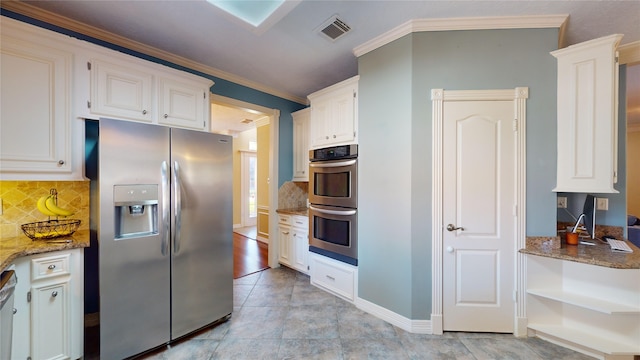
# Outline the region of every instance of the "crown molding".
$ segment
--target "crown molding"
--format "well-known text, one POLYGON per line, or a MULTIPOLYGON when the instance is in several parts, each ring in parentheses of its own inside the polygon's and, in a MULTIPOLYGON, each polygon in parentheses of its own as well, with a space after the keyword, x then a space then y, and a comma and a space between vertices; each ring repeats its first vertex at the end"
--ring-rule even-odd
POLYGON ((408 21, 400 25, 386 33, 379 36, 354 48, 353 53, 357 58, 380 47, 411 33, 433 31, 476 30, 505 29, 538 28, 559 28, 559 45, 563 44, 566 25, 569 15, 545 15, 523 16, 487 17, 450 18, 434 19, 416 19, 408 21))
POLYGON ((619 57, 619 64, 634 65, 640 64, 640 41, 636 41, 626 44, 622 45, 618 47, 619 57))
POLYGON ((241 85, 266 93, 304 105, 308 105, 307 99, 274 89, 270 87, 212 67, 199 63, 178 55, 159 49, 95 27, 36 7, 32 5, 16 0, 1 0, 0 6, 4 9, 56 26, 87 36, 119 46, 150 56, 176 64, 202 73, 207 74, 241 85))

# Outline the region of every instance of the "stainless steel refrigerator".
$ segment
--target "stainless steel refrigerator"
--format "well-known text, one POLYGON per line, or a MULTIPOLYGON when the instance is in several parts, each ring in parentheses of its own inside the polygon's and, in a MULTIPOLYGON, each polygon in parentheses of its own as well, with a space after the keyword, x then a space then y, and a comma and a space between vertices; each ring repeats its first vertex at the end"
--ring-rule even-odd
POLYGON ((103 119, 87 123, 88 133, 98 133, 93 147, 95 163, 86 165, 95 167, 91 202, 95 201, 91 227, 97 234, 99 269, 100 353, 101 359, 121 359, 161 346, 209 325, 227 319, 233 308, 232 205, 232 140, 230 136, 139 123, 103 119))

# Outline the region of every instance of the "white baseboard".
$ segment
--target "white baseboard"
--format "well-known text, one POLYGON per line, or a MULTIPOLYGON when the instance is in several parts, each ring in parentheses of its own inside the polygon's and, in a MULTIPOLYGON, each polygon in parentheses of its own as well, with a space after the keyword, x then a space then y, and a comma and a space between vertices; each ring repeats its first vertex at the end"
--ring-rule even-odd
POLYGON ((268 244, 269 244, 269 239, 264 237, 260 235, 257 235, 257 239, 255 239, 263 243, 268 244))
POLYGON ((241 228, 243 226, 240 224, 233 224, 233 229, 241 228))
POLYGON ((422 334, 432 334, 431 320, 412 320, 405 317, 380 306, 358 297, 355 303, 356 307, 391 324, 411 333, 422 334))

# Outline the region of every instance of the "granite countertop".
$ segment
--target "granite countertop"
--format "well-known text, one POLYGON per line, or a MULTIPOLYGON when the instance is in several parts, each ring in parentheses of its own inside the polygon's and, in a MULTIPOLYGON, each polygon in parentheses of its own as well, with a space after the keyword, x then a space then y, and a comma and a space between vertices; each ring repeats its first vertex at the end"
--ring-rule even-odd
POLYGON ((520 250, 521 253, 577 262, 594 265, 618 269, 640 269, 640 249, 628 241, 625 242, 633 249, 633 253, 615 252, 611 251, 609 245, 597 240, 594 241, 597 245, 568 245, 561 241, 559 237, 527 237, 526 247, 520 250))
POLYGON ((4 238, 0 241, 0 272, 8 267, 16 258, 31 255, 70 249, 90 247, 90 230, 80 230, 71 235, 49 240, 33 240, 22 234, 16 237, 4 238), (71 240, 68 242, 62 242, 66 240, 71 240))
POLYGON ((306 208, 296 208, 286 209, 288 208, 282 209, 278 209, 275 211, 279 214, 292 215, 304 216, 307 217, 308 215, 308 208, 304 207, 306 208))

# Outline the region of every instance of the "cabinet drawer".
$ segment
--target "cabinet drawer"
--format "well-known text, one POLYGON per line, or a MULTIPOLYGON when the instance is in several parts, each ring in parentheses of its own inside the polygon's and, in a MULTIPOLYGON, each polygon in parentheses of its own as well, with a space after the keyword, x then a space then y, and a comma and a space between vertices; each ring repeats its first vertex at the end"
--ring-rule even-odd
POLYGON ((355 288, 356 270, 352 266, 321 256, 315 254, 311 254, 311 264, 310 268, 311 276, 311 284, 325 289, 351 302, 355 301, 355 288))
POLYGON ((292 226, 300 228, 307 229, 308 227, 308 218, 301 216, 296 216, 298 215, 294 216, 291 218, 292 226))
POLYGON ((31 277, 32 281, 70 274, 70 254, 61 254, 52 256, 36 258, 31 260, 31 277))
POLYGON ((292 216, 288 215, 278 214, 279 222, 281 224, 291 225, 292 221, 291 222, 291 217, 292 216))

